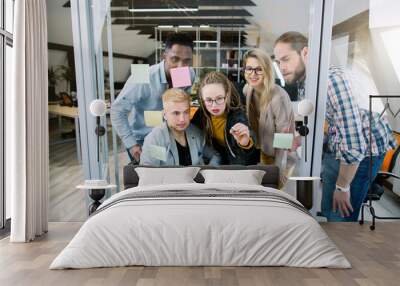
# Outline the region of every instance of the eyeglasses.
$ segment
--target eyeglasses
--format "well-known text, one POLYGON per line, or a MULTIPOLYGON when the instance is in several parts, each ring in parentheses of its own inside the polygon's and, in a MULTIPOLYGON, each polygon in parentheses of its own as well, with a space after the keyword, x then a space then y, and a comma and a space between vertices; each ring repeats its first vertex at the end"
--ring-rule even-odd
POLYGON ((260 67, 253 68, 249 66, 247 66, 244 68, 244 72, 249 75, 253 73, 254 70, 255 74, 259 75, 263 75, 264 73, 263 69, 260 67))
POLYGON ((224 103, 226 97, 220 97, 216 99, 215 100, 210 98, 208 98, 204 99, 205 105, 210 106, 212 106, 214 102, 216 105, 220 105, 224 103))

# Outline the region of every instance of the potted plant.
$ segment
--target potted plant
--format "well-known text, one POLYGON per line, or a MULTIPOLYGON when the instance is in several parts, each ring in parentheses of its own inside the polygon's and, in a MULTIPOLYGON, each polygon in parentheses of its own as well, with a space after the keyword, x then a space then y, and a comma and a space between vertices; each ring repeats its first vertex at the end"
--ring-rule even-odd
POLYGON ((60 65, 56 68, 56 70, 55 71, 59 78, 61 80, 65 81, 67 85, 66 91, 69 95, 70 93, 70 85, 74 78, 74 72, 72 68, 68 66, 60 65))
POLYGON ((55 87, 59 79, 56 70, 52 67, 51 66, 48 70, 48 100, 51 101, 57 101, 58 99, 55 92, 55 87))

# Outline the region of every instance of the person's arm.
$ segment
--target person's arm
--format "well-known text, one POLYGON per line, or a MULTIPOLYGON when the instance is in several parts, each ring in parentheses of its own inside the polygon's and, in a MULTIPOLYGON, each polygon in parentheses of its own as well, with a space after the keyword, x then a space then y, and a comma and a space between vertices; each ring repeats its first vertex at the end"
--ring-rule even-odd
POLYGON ((188 129, 191 132, 190 135, 186 134, 188 138, 188 136, 190 136, 196 138, 196 145, 198 150, 201 154, 201 158, 199 158, 201 163, 201 164, 206 163, 212 166, 216 166, 220 165, 221 159, 221 157, 219 153, 214 149, 212 145, 207 144, 205 138, 203 131, 199 128, 193 124, 191 124, 188 129))
POLYGON ((208 165, 215 166, 221 165, 220 164, 221 160, 221 156, 220 155, 213 147, 208 145, 204 145, 203 150, 203 157, 207 159, 208 159, 209 162, 208 165))
POLYGON ((141 95, 144 91, 143 85, 129 83, 129 78, 124 87, 118 96, 116 100, 112 104, 110 112, 110 116, 113 127, 123 142, 126 148, 133 152, 132 147, 137 144, 136 139, 133 135, 132 129, 129 125, 128 117, 133 108, 140 100, 141 95))
POLYGON ((359 163, 363 160, 366 149, 365 140, 362 132, 361 115, 357 104, 353 96, 351 86, 344 72, 338 70, 330 73, 328 81, 328 108, 330 112, 326 114, 332 118, 327 118, 327 123, 334 122, 334 126, 328 126, 328 132, 334 127, 335 134, 328 134, 329 137, 335 138, 336 150, 331 150, 340 155, 340 163, 339 174, 336 183, 337 188, 334 192, 333 199, 333 212, 338 208, 342 216, 348 216, 353 210, 350 200, 350 185, 357 171, 359 163))
POLYGON ((236 150, 239 152, 244 152, 246 155, 254 151, 255 145, 254 133, 251 132, 247 116, 244 110, 240 109, 234 112, 234 120, 233 125, 230 130, 228 130, 229 134, 234 138, 234 143, 237 148, 236 150))
POLYGON ((349 165, 341 162, 339 170, 338 180, 337 178, 336 186, 340 188, 340 191, 338 188, 334 191, 333 200, 333 209, 334 213, 338 209, 342 217, 349 216, 353 210, 350 199, 350 185, 357 171, 359 163, 349 165))
POLYGON ((157 134, 154 132, 150 132, 145 138, 142 148, 142 152, 140 158, 140 165, 160 166, 161 164, 161 160, 154 158, 151 153, 151 146, 154 145, 158 146, 160 145, 157 139, 157 134))
POLYGON ((243 149, 250 149, 254 145, 252 140, 250 136, 250 132, 249 127, 242 123, 236 123, 229 131, 230 133, 234 138, 239 147, 243 149))

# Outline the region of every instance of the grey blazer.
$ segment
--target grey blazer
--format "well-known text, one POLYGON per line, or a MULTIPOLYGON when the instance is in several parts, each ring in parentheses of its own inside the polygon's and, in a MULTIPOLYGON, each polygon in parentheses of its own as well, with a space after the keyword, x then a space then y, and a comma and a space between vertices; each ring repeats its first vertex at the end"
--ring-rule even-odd
MULTIPOLYGON (((295 126, 294 123, 294 114, 289 96, 285 90, 279 86, 275 85, 272 98, 269 104, 264 110, 260 110, 259 128, 260 140, 259 144, 262 151, 269 156, 275 156, 277 151, 273 147, 273 143, 274 133, 287 132, 294 133, 295 126)), ((249 108, 249 103, 253 96, 255 96, 252 88, 246 85, 243 90, 246 97, 246 110, 248 115, 251 111, 249 108)))
MULTIPOLYGON (((146 165, 158 166, 169 165, 179 165, 179 157, 176 142, 165 121, 161 126, 155 127, 145 138, 140 159, 140 165, 146 165), (153 157, 151 151, 151 145, 153 145, 165 148, 166 152, 166 160, 164 161, 153 157)), ((191 155, 192 165, 205 165, 203 158, 208 159, 210 165, 219 165, 221 159, 219 154, 212 147, 205 145, 205 139, 202 131, 193 125, 191 123, 186 130, 186 136, 191 155)))

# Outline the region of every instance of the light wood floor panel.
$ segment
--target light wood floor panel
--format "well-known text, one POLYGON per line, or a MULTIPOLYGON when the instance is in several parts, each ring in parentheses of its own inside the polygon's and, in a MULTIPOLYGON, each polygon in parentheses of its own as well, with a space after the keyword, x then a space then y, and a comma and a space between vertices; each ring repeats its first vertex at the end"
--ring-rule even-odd
POLYGON ((400 222, 379 222, 375 231, 369 231, 368 225, 361 226, 356 223, 321 223, 323 227, 331 238, 344 253, 354 268, 345 270, 341 269, 315 269, 280 267, 132 267, 108 268, 79 270, 48 270, 49 265, 71 239, 82 223, 50 223, 50 230, 48 234, 29 244, 10 244, 7 238, 0 241, 0 285, 4 286, 29 285, 104 285, 169 286, 192 285, 207 286, 212 285, 243 286, 287 285, 344 285, 348 286, 357 285, 398 286, 400 269, 400 222))

